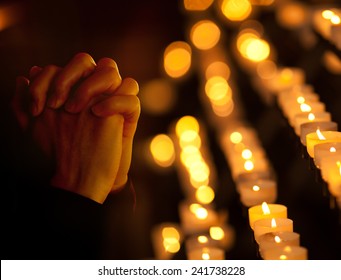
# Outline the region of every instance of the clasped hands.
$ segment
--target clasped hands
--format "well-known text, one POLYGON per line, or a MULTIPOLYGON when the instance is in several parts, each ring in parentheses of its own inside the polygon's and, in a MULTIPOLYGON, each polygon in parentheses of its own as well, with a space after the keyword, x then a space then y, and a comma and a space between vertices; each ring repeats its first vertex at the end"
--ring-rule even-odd
POLYGON ((135 133, 140 112, 140 104, 137 95, 139 89, 136 81, 131 78, 121 79, 115 60, 103 58, 96 63, 90 55, 85 53, 79 53, 63 68, 51 65, 42 68, 36 66, 32 67, 28 77, 17 77, 15 96, 12 103, 12 107, 18 121, 23 130, 30 130, 33 139, 41 148, 45 155, 52 159, 55 165, 55 171, 51 181, 51 185, 82 195, 99 203, 103 203, 110 192, 119 189, 126 183, 131 161, 133 140, 135 133))

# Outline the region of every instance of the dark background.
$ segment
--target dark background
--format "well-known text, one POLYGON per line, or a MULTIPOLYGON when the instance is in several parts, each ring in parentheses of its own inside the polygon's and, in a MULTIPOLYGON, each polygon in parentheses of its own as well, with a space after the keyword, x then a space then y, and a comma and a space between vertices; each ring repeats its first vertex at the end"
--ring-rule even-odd
MULTIPOLYGON (((14 92, 15 76, 26 75, 32 65, 44 66, 49 64, 64 65, 78 52, 88 52, 97 60, 102 57, 111 57, 117 61, 122 77, 132 76, 139 82, 140 86, 152 79, 165 76, 161 67, 163 51, 166 46, 173 41, 186 39, 185 29, 186 15, 182 10, 181 1, 134 0, 114 1, 105 0, 89 1, 64 0, 54 1, 30 1, 0 1, 0 8, 10 4, 17 4, 16 9, 19 20, 13 25, 0 31, 1 137, 1 171, 5 180, 2 189, 8 187, 11 181, 10 176, 18 176, 22 170, 13 163, 12 152, 16 151, 15 126, 8 104, 14 92)), ((278 177, 279 195, 278 202, 288 206, 289 217, 293 219, 295 231, 301 234, 301 243, 308 248, 310 259, 341 259, 341 238, 339 209, 330 206, 330 198, 320 177, 307 158, 303 157, 301 145, 277 107, 264 104, 252 86, 249 75, 241 69, 231 55, 237 84, 245 108, 247 120, 260 132, 262 142, 278 177)), ((163 222, 179 222, 177 204, 183 198, 175 169, 160 171, 147 165, 141 155, 141 148, 147 139, 158 133, 167 133, 169 125, 174 119, 186 114, 191 114, 198 117, 205 123, 207 121, 196 94, 198 79, 195 72, 185 80, 177 84, 178 95, 177 104, 171 112, 156 117, 142 111, 135 142, 135 154, 132 165, 131 174, 137 193, 137 214, 135 223, 139 225, 134 237, 137 244, 132 258, 154 258, 150 236, 150 231, 153 226, 163 222)), ((277 50, 279 62, 283 65, 302 67, 307 75, 307 82, 312 84, 336 122, 341 125, 341 76, 332 74, 320 63, 325 50, 336 50, 316 34, 317 42, 309 50, 302 46, 299 32, 285 29, 277 25, 274 13, 269 9, 258 14, 258 18, 264 26, 265 32, 277 50)), ((213 129, 208 127, 210 146, 217 169, 218 179, 217 208, 228 209, 230 214, 229 223, 235 228, 237 237, 236 244, 227 254, 228 259, 259 259, 247 221, 246 209, 241 205, 226 162, 217 142, 213 129)), ((229 26, 223 26, 227 38, 236 34, 237 28, 229 26)), ((185 259, 184 252, 180 251, 174 258, 185 259)), ((319 1, 304 1, 310 5, 319 4, 319 1)), ((226 42, 226 51, 230 52, 230 45, 226 42)), ((2 211, 6 212, 5 203, 2 211)), ((340 51, 335 52, 341 57, 340 51)))

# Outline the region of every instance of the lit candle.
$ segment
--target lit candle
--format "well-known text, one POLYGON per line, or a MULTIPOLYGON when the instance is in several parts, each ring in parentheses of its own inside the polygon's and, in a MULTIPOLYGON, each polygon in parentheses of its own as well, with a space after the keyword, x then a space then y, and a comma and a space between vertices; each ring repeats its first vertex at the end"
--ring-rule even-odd
POLYGON ((341 159, 341 142, 326 142, 328 143, 323 143, 315 145, 314 148, 314 162, 317 168, 320 168, 322 158, 329 157, 327 156, 339 155, 341 159))
POLYGON ((262 205, 258 205, 251 207, 248 209, 249 219, 249 223, 251 228, 254 229, 254 225, 255 221, 260 220, 258 219, 275 218, 287 218, 287 207, 283 205, 279 204, 268 204, 265 202, 263 202, 262 205))
POLYGON ((290 232, 284 231, 286 232, 269 232, 259 236, 259 240, 258 244, 259 246, 259 251, 262 257, 264 251, 274 248, 289 246, 300 246, 300 236, 298 233, 294 232, 290 232))
POLYGON ((248 207, 260 204, 261 202, 274 203, 277 198, 277 186, 276 181, 272 180, 254 180, 252 181, 247 181, 237 184, 237 190, 240 195, 240 199, 243 204, 248 207))
POLYGON ((339 154, 334 154, 336 155, 330 155, 327 157, 325 157, 321 158, 320 165, 320 169, 322 178, 326 183, 328 180, 329 173, 328 175, 329 170, 335 166, 341 166, 341 158, 339 154))
POLYGON ((286 246, 284 247, 275 248, 269 249, 264 251, 262 255, 264 260, 307 260, 308 258, 308 251, 305 247, 299 246, 286 246))
POLYGON ((225 255, 224 250, 221 249, 216 247, 204 247, 200 248, 200 247, 195 249, 187 251, 187 259, 190 260, 223 260, 225 259, 225 255))
POLYGON ((339 197, 341 194, 341 156, 339 155, 334 155, 336 156, 332 156, 325 158, 326 160, 322 159, 321 164, 321 173, 328 186, 328 192, 335 197, 339 197))
POLYGON ((267 219, 262 219, 255 221, 254 226, 254 237, 258 244, 259 242, 259 237, 264 234, 269 232, 284 231, 293 232, 293 222, 291 219, 285 218, 265 218, 267 219))
POLYGON ((331 120, 331 115, 329 112, 325 112, 313 113, 309 112, 311 113, 300 113, 295 115, 293 124, 295 132, 297 136, 300 136, 301 132, 301 125, 305 123, 320 122, 330 122, 331 120))
POLYGON ((287 116, 289 123, 292 127, 294 127, 295 117, 297 114, 304 113, 312 113, 316 114, 317 113, 321 113, 326 111, 325 104, 319 101, 313 101, 311 102, 307 102, 300 104, 296 103, 298 104, 288 106, 287 112, 287 116))
POLYGON ((334 142, 341 142, 341 132, 335 131, 323 131, 323 133, 318 129, 317 128, 316 132, 313 132, 306 135, 306 141, 308 154, 309 154, 311 158, 314 158, 314 146, 321 143, 334 142))
POLYGON ((197 203, 183 202, 179 204, 179 214, 182 228, 185 234, 195 234, 203 232, 207 232, 210 227, 219 224, 219 216, 209 205, 203 206, 197 203))
POLYGON ((171 259, 173 255, 179 251, 181 247, 182 238, 182 233, 178 224, 172 223, 163 223, 154 227, 151 232, 152 236, 152 243, 155 256, 156 259, 165 260, 171 259))
POLYGON ((328 121, 326 122, 315 122, 305 123, 300 126, 300 138, 301 142, 305 147, 306 145, 306 135, 313 132, 316 132, 317 129, 320 129, 320 131, 337 131, 338 129, 338 125, 336 122, 328 121))

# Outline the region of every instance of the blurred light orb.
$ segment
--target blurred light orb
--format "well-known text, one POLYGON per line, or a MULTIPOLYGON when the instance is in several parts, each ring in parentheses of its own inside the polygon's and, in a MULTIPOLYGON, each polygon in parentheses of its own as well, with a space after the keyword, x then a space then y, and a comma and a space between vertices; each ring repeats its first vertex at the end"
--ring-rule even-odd
POLYGON ((217 101, 222 99, 226 97, 230 99, 232 96, 232 91, 229 85, 226 80, 222 77, 218 76, 215 76, 206 81, 205 90, 206 94, 210 100, 217 101))
POLYGON ((241 21, 246 19, 251 14, 252 10, 252 6, 249 0, 223 0, 222 4, 221 5, 221 10, 224 16, 228 19, 232 21, 241 21))
POLYGON ((207 204, 211 203, 214 199, 215 197, 215 193, 213 189, 209 186, 203 185, 196 190, 195 196, 198 201, 203 204, 207 204))
POLYGON ((308 18, 308 11, 307 6, 303 4, 298 2, 291 2, 283 4, 282 4, 278 10, 277 8, 277 12, 276 17, 279 24, 289 29, 294 29, 304 25, 307 22, 308 18))
POLYGON ((150 145, 150 151, 152 155, 154 160, 159 166, 164 167, 168 167, 172 165, 175 159, 175 154, 174 145, 170 137, 164 134, 161 134, 157 135, 151 140, 150 145))
POLYGON ((186 10, 193 11, 202 11, 206 10, 210 7, 214 0, 184 0, 184 6, 186 10))
POLYGON ((193 130, 194 132, 199 133, 199 123, 195 117, 188 115, 186 116, 184 116, 179 119, 176 124, 175 129, 177 137, 180 138, 183 133, 189 130, 193 130))
POLYGON ((190 45, 188 43, 181 41, 176 41, 167 46, 164 52, 164 67, 165 71, 170 77, 174 78, 178 78, 183 76, 189 71, 191 64, 191 57, 192 53, 190 45))
POLYGON ((258 39, 254 38, 253 39, 249 39, 244 42, 245 46, 242 46, 242 49, 245 49, 245 52, 241 53, 244 57, 254 62, 258 62, 266 60, 269 57, 270 53, 270 47, 268 43, 264 40, 257 38, 258 39))
POLYGON ((155 79, 147 82, 146 84, 142 85, 139 93, 139 97, 141 101, 141 104, 143 111, 149 113, 153 115, 160 115, 168 113, 175 106, 177 98, 176 93, 174 87, 170 82, 165 79, 155 79))
POLYGON ((275 63, 273 61, 269 60, 265 60, 257 64, 257 73, 261 79, 270 79, 275 77, 277 72, 277 67, 275 63))
POLYGON ((201 50, 207 50, 212 48, 219 42, 220 38, 221 32, 218 26, 213 22, 209 20, 202 20, 193 25, 190 32, 190 36, 191 40, 195 47, 196 47, 201 50))
POLYGON ((229 67, 225 62, 219 61, 215 61, 208 65, 205 72, 205 76, 207 80, 214 76, 220 76, 227 80, 228 80, 230 76, 230 72, 231 72, 229 67))

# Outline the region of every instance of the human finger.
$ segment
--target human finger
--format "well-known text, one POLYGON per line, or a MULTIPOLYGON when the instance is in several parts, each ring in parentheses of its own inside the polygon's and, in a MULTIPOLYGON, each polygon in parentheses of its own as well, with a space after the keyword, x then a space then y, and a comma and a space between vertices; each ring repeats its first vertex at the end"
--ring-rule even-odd
POLYGON ((136 96, 138 94, 139 90, 139 86, 137 82, 137 81, 132 78, 129 77, 124 79, 123 80, 120 86, 120 88, 119 86, 115 92, 115 95, 132 95, 136 96))
POLYGON ((108 117, 112 115, 119 114, 123 116, 125 121, 124 125, 124 129, 123 136, 126 137, 131 137, 135 132, 140 114, 140 102, 138 97, 133 95, 114 95, 99 102, 93 106, 91 110, 95 116, 100 117, 108 117))
POLYGON ((43 68, 38 66, 34 66, 30 69, 29 73, 29 77, 31 81, 32 80, 36 78, 38 74, 42 71, 43 68))
POLYGON ((110 94, 114 93, 117 88, 121 85, 121 78, 119 74, 117 69, 110 66, 104 66, 97 70, 89 77, 83 82, 82 82, 78 88, 75 92, 73 97, 69 99, 65 105, 66 111, 73 113, 77 113, 83 110, 88 104, 93 97, 103 94, 110 94))
POLYGON ((71 60, 61 71, 56 79, 54 83, 54 91, 48 101, 48 106, 55 109, 61 107, 66 101, 69 97, 70 90, 80 79, 88 76, 95 70, 96 64, 93 58, 89 54, 85 53, 77 53, 71 60))
POLYGON ((32 82, 31 82, 29 90, 31 97, 32 102, 31 105, 31 113, 35 116, 39 115, 43 110, 44 108, 47 97, 47 94, 51 86, 52 82, 53 81, 60 70, 60 68, 54 65, 49 65, 45 67, 44 67, 32 82))

